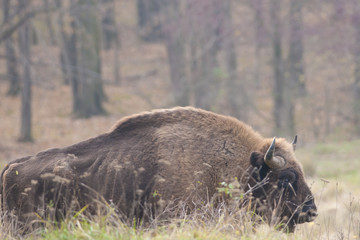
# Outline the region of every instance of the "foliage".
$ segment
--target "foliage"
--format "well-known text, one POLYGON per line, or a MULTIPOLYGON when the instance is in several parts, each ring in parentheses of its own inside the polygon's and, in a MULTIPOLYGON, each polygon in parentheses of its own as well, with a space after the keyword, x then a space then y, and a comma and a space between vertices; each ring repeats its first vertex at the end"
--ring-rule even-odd
POLYGON ((217 188, 217 189, 219 193, 223 193, 228 197, 229 197, 234 200, 242 200, 244 196, 243 195, 239 189, 240 185, 237 178, 235 177, 233 182, 228 183, 224 182, 221 182, 219 185, 221 186, 217 188))

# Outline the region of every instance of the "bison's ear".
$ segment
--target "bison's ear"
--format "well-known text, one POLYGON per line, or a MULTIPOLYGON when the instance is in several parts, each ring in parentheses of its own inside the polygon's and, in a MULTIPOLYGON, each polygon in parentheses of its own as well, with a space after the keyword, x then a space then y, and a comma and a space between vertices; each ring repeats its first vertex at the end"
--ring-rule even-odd
POLYGON ((264 154, 263 154, 259 152, 252 152, 250 158, 250 162, 252 166, 259 168, 263 165, 264 161, 264 154))

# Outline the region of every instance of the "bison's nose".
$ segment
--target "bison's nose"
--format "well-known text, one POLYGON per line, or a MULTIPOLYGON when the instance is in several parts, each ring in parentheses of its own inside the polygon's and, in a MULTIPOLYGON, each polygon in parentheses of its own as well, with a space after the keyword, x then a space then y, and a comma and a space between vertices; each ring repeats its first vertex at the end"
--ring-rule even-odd
POLYGON ((306 213, 306 221, 309 222, 314 221, 314 220, 318 215, 317 211, 313 209, 309 209, 306 213))

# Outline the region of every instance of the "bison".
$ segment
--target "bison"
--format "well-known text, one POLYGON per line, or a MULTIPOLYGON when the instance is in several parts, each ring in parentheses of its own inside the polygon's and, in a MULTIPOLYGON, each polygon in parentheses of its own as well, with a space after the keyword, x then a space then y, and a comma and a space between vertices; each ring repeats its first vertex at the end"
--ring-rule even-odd
POLYGON ((63 148, 50 149, 37 154, 12 161, 1 172, 1 207, 3 212, 17 218, 19 223, 30 225, 38 218, 51 218, 58 221, 65 217, 73 209, 86 209, 91 214, 97 213, 96 203, 103 202, 113 207, 125 219, 136 220, 154 218, 164 203, 184 203, 189 212, 197 204, 206 204, 219 194, 219 184, 236 179, 243 190, 252 195, 254 210, 270 222, 274 220, 274 210, 280 222, 292 232, 297 224, 313 221, 317 215, 317 211, 313 196, 305 180, 302 168, 294 154, 296 139, 292 144, 281 138, 273 139, 264 138, 250 127, 237 119, 190 107, 178 107, 171 109, 157 110, 127 117, 120 120, 109 132, 79 143, 63 148))

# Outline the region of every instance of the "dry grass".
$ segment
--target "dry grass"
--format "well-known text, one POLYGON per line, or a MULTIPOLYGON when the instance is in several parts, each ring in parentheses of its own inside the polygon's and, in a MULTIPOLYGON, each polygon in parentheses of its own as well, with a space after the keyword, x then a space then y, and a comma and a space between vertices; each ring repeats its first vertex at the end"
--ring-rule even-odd
POLYGON ((183 212, 179 218, 173 219, 165 224, 160 221, 155 221, 149 225, 142 225, 137 227, 125 224, 119 217, 111 207, 107 207, 109 213, 99 216, 94 216, 90 217, 83 215, 80 211, 68 217, 62 222, 60 226, 54 226, 51 221, 42 221, 45 227, 24 235, 18 233, 16 227, 16 221, 13 221, 11 226, 0 222, 0 239, 115 239, 228 239, 358 239, 360 227, 359 202, 354 195, 345 197, 338 189, 339 184, 336 184, 336 189, 332 189, 331 183, 321 181, 314 189, 317 199, 317 203, 319 207, 320 215, 314 223, 301 224, 293 234, 289 234, 276 230, 279 226, 270 226, 262 222, 260 218, 255 217, 252 212, 247 209, 238 209, 234 207, 238 203, 231 205, 221 205, 215 209, 209 205, 203 206, 190 214, 183 212), (335 206, 331 206, 331 199, 335 197, 335 206), (334 190, 334 195, 325 196, 330 192, 334 190))
MULTIPOLYGON (((216 208, 210 204, 197 206, 189 215, 184 207, 179 206, 176 215, 179 217, 164 220, 160 217, 151 222, 138 225, 125 224, 121 217, 115 212, 116 210, 107 204, 97 202, 102 209, 103 214, 92 216, 84 215, 86 212, 86 207, 67 216, 60 226, 54 225, 53 221, 40 218, 31 222, 36 222, 41 223, 43 227, 28 231, 24 234, 15 219, 5 223, 1 221, 6 217, 5 213, 0 219, 0 229, 2 233, 0 238, 29 239, 80 239, 84 238, 89 239, 196 239, 286 239, 290 237, 303 238, 309 239, 313 230, 312 224, 293 235, 275 230, 281 228, 281 225, 268 226, 261 218, 255 215, 252 210, 246 207, 238 209, 238 206, 244 204, 244 199, 233 198, 225 203, 219 203, 216 208)), ((169 209, 165 208, 161 214, 166 215, 169 210, 172 214, 173 208, 169 209)))

